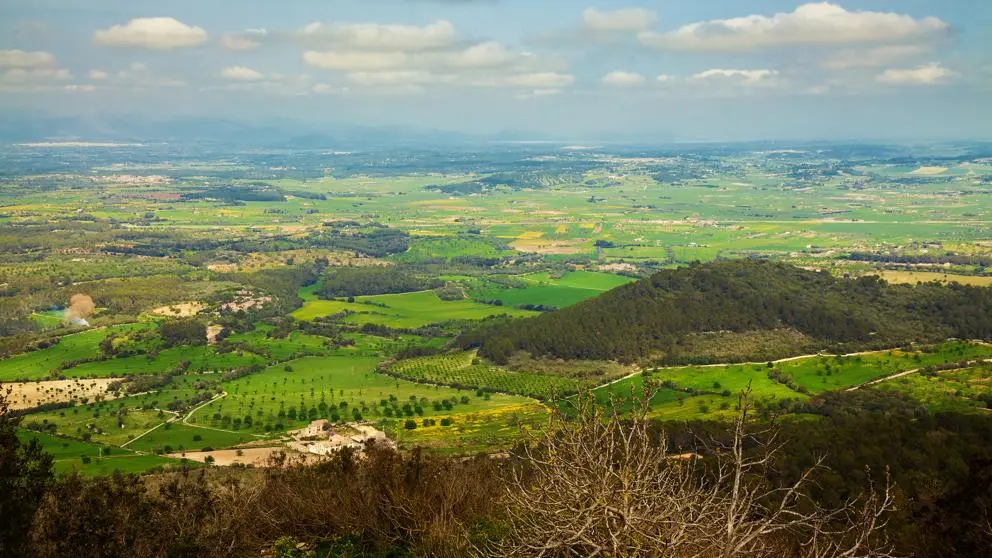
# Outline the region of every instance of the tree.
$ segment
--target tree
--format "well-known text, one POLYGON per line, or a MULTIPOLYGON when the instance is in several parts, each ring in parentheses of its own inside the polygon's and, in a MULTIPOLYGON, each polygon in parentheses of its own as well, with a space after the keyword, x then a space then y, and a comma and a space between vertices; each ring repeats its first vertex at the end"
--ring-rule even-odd
POLYGON ((406 420, 404 425, 405 429, 409 430, 413 430, 417 428, 417 424, 415 420, 411 419, 407 419, 409 420, 406 420))
POLYGON ((606 411, 588 394, 581 395, 572 414, 554 406, 546 429, 518 452, 523 464, 515 470, 504 497, 508 536, 479 551, 492 556, 694 556, 707 558, 801 556, 815 558, 856 556, 867 557, 890 557, 889 547, 880 533, 893 503, 889 484, 878 494, 871 485, 862 496, 835 509, 823 509, 805 494, 819 465, 806 469, 794 485, 770 486, 765 475, 776 450, 774 431, 751 433, 749 393, 740 396, 740 410, 728 445, 706 446, 705 454, 669 454, 664 435, 659 443, 652 438, 646 416, 651 393, 646 393, 639 412, 631 421, 622 417, 617 405, 606 411))
POLYGON ((203 345, 207 343, 206 330, 206 326, 204 323, 194 319, 183 319, 163 322, 159 327, 159 333, 167 347, 171 347, 185 345, 203 345))
POLYGON ((12 390, 0 388, 0 519, 0 556, 13 556, 24 555, 29 528, 42 498, 52 478, 52 457, 44 451, 38 440, 33 438, 25 444, 17 437, 17 430, 22 418, 13 414, 10 408, 9 398, 12 390))

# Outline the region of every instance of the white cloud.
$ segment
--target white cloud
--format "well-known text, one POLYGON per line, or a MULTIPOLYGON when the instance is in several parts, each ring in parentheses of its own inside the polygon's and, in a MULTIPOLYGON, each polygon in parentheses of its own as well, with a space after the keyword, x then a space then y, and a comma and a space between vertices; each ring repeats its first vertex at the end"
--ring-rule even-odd
POLYGON ((256 81, 261 80, 264 78, 263 74, 251 68, 243 66, 233 66, 225 68, 221 71, 221 76, 226 79, 236 81, 256 81))
POLYGON ((72 73, 68 69, 48 68, 25 69, 21 68, 15 68, 7 71, 3 74, 4 80, 8 82, 27 83, 31 82, 55 80, 62 81, 72 79, 72 73))
POLYGON ((247 37, 235 35, 227 35, 222 38, 222 44, 227 50, 234 51, 248 51, 253 50, 259 47, 260 43, 257 41, 247 37))
POLYGON ((96 90, 96 86, 89 84, 71 84, 64 86, 65 91, 84 92, 91 92, 96 90))
POLYGON ((41 51, 33 51, 29 52, 15 49, 16 50, 0 50, 0 68, 31 68, 44 66, 48 66, 54 63, 55 59, 53 55, 47 52, 41 51))
POLYGON ((221 43, 224 48, 231 51, 241 52, 253 50, 261 46, 263 40, 268 37, 269 33, 267 29, 262 28, 249 29, 241 33, 222 36, 221 43))
POLYGON ((94 70, 89 70, 88 77, 92 80, 103 80, 108 79, 109 75, 106 71, 100 70, 94 70))
POLYGON ((511 51, 498 42, 491 41, 471 46, 464 50, 450 55, 448 62, 451 66, 467 68, 480 68, 504 66, 513 62, 523 56, 529 56, 525 54, 521 54, 511 51))
POLYGON ((888 85, 936 85, 945 83, 957 77, 957 73, 941 66, 939 63, 934 62, 917 68, 907 69, 887 69, 876 77, 877 82, 888 85))
POLYGON ((329 44, 355 50, 371 50, 412 52, 441 49, 452 46, 456 41, 456 31, 450 22, 441 20, 424 26, 366 23, 340 24, 326 25, 319 22, 311 23, 297 33, 298 38, 308 44, 329 44))
POLYGON ((522 74, 510 76, 502 80, 502 83, 511 86, 516 86, 534 89, 558 89, 570 86, 575 82, 574 76, 567 74, 561 74, 553 72, 536 73, 522 74))
POLYGON ((887 66, 907 59, 930 53, 932 49, 925 45, 887 45, 864 50, 847 50, 835 54, 822 63, 823 67, 832 70, 843 70, 863 68, 875 68, 887 66))
POLYGON ((12 68, 0 74, 0 92, 38 92, 60 90, 67 90, 68 86, 65 82, 72 80, 73 76, 70 70, 51 67, 42 67, 40 68, 12 68))
POLYGON ((169 50, 195 46, 204 43, 207 39, 207 33, 203 28, 190 26, 170 17, 154 17, 152 18, 136 18, 131 20, 125 25, 116 25, 104 30, 97 30, 94 36, 94 42, 101 45, 119 47, 128 47, 155 50, 169 50))
POLYGON ((439 83, 450 83, 455 80, 455 76, 434 74, 424 71, 387 71, 383 72, 354 72, 346 74, 346 80, 353 85, 368 87, 389 87, 420 86, 439 83))
POLYGON ((738 83, 749 85, 755 85, 766 84, 770 82, 780 74, 777 70, 761 69, 752 70, 734 69, 708 69, 692 76, 690 80, 695 82, 718 81, 732 81, 738 83))
POLYGON ((888 12, 850 11, 838 5, 827 2, 802 4, 794 12, 776 14, 772 16, 754 15, 736 18, 693 23, 667 33, 643 32, 638 38, 644 45, 677 50, 712 51, 730 51, 796 45, 876 44, 914 41, 938 38, 949 33, 949 26, 938 18, 928 17, 917 19, 907 15, 888 12))
POLYGON ((615 71, 607 74, 602 78, 602 83, 612 86, 619 87, 629 87, 639 85, 645 82, 645 77, 637 73, 621 71, 615 71))
POLYGON ((640 8, 628 8, 611 11, 603 11, 593 8, 588 8, 583 13, 584 27, 589 30, 600 32, 635 31, 645 31, 655 25, 658 19, 656 12, 640 8))
POLYGON ((674 78, 673 76, 666 74, 661 74, 655 79, 659 83, 667 83, 673 80, 674 78))
POLYGON ((307 64, 318 68, 345 71, 378 71, 395 69, 404 66, 407 61, 407 55, 401 52, 372 52, 350 51, 334 51, 326 52, 308 51, 303 54, 303 59, 307 64))

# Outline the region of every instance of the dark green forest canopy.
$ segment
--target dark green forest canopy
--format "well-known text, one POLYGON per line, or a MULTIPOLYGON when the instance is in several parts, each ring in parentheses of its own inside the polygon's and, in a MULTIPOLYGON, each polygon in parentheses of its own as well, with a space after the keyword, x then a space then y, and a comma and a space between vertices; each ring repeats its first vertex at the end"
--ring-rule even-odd
POLYGON ((403 293, 432 289, 443 285, 442 281, 422 276, 402 267, 394 266, 374 266, 367 267, 332 268, 328 270, 322 278, 317 293, 324 298, 403 293))
POLYGON ((689 334, 708 332, 743 332, 789 328, 810 338, 818 348, 845 350, 888 347, 950 338, 985 339, 992 336, 992 289, 954 284, 891 285, 873 276, 856 279, 837 278, 825 273, 763 260, 737 260, 694 265, 677 270, 666 270, 561 311, 530 319, 491 323, 460 336, 459 343, 463 348, 479 347, 481 355, 502 363, 515 351, 522 350, 534 355, 560 358, 632 361, 649 358, 664 361, 689 334))

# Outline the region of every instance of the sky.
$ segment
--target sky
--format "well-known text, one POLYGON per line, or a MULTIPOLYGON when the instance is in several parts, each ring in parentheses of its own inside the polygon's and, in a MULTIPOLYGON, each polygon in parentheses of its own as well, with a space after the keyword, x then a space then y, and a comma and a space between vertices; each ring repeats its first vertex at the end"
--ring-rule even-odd
POLYGON ((425 127, 474 133, 520 130, 554 136, 649 136, 689 141, 767 139, 988 139, 992 134, 992 0, 842 0, 808 3, 780 0, 173 0, 0 0, 0 114, 71 116, 127 114, 154 120, 207 116, 251 122, 303 122, 313 126, 356 125, 425 127))

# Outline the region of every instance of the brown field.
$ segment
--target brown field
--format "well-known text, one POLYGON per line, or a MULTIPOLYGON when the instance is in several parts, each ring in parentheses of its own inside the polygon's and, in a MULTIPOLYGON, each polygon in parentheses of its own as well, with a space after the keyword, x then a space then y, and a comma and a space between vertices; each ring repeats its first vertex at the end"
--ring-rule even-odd
POLYGON ((96 397, 101 395, 106 399, 113 399, 111 395, 107 394, 107 386, 118 378, 101 378, 99 379, 81 379, 15 383, 7 383, 2 385, 2 389, 10 388, 12 392, 10 398, 13 409, 26 409, 49 403, 58 403, 85 398, 92 400, 96 397))
POLYGON ((207 307, 203 303, 197 302, 186 302, 155 308, 151 312, 156 315, 174 317, 192 317, 207 307))
POLYGON ((903 283, 915 284, 918 282, 923 282, 938 281, 942 283, 956 282, 964 285, 983 286, 988 286, 992 285, 992 276, 974 276, 960 275, 936 272, 910 271, 880 271, 875 273, 890 283, 905 284, 903 283))
POLYGON ((587 251, 582 245, 586 243, 587 239, 560 240, 546 240, 539 238, 533 238, 523 239, 519 238, 510 244, 511 247, 520 252, 527 252, 543 254, 577 254, 587 251))
POLYGON ((252 465, 258 467, 269 465, 269 458, 276 452, 285 452, 287 456, 287 462, 298 463, 319 460, 319 456, 288 451, 284 446, 278 447, 268 447, 260 448, 248 447, 240 449, 217 450, 206 452, 190 452, 169 454, 169 457, 177 458, 183 458, 203 463, 209 455, 214 458, 214 465, 221 466, 229 466, 235 464, 252 465), (238 451, 242 451, 242 455, 238 456, 238 451))

